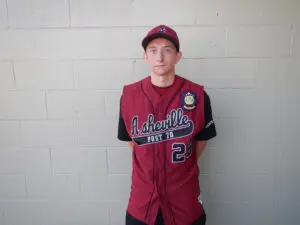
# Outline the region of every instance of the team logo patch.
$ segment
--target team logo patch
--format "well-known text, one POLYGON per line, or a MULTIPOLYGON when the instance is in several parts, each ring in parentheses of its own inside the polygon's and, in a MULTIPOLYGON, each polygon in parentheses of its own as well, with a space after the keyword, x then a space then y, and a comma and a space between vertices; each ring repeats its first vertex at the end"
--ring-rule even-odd
POLYGON ((182 108, 186 110, 192 110, 196 108, 197 98, 196 99, 196 94, 192 92, 184 92, 182 95, 182 108))

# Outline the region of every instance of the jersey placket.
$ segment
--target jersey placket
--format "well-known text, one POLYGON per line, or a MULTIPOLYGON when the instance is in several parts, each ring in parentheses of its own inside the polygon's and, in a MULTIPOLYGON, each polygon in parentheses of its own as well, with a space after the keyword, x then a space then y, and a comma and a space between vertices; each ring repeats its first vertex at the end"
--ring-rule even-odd
MULTIPOLYGON (((169 224, 176 225, 175 219, 173 213, 172 207, 170 203, 169 197, 166 190, 167 181, 166 172, 166 167, 168 163, 168 159, 166 158, 167 152, 166 146, 166 142, 162 142, 155 145, 155 152, 154 150, 155 158, 156 175, 155 177, 156 183, 155 183, 158 193, 159 200, 162 204, 162 209, 164 216, 165 224, 169 224)), ((155 116, 155 120, 161 121, 166 119, 168 111, 169 106, 172 102, 175 97, 177 92, 181 87, 182 85, 178 84, 166 95, 160 96, 157 100, 156 106, 154 110, 155 116)))
MULTIPOLYGON (((166 196, 161 196, 166 194, 165 193, 165 178, 166 180, 165 173, 165 148, 165 142, 162 142, 154 144, 154 171, 155 169, 154 184, 155 188, 158 199, 158 203, 165 213, 167 208, 168 212, 166 214, 171 215, 171 210, 169 207, 168 203, 166 201, 166 196)), ((168 104, 168 96, 158 96, 158 95, 152 100, 155 100, 154 107, 154 113, 155 121, 161 121, 166 119, 166 108, 168 104)), ((172 218, 166 218, 164 214, 165 223, 166 224, 171 224, 166 221, 172 221, 172 218)), ((156 214, 157 207, 154 207, 153 210, 156 214)))
MULTIPOLYGON (((153 158, 154 180, 154 190, 153 195, 149 203, 149 210, 146 216, 146 222, 150 224, 154 224, 153 216, 154 214, 154 220, 158 210, 159 206, 161 206, 164 215, 165 224, 169 224, 176 225, 174 216, 172 211, 172 207, 170 203, 169 197, 166 191, 167 180, 166 175, 166 167, 168 163, 168 159, 166 159, 166 143, 165 141, 156 143, 153 146, 153 152, 154 156, 153 158)), ((151 83, 151 79, 146 79, 143 88, 147 96, 153 107, 153 111, 154 121, 161 121, 166 119, 168 108, 171 103, 180 89, 183 85, 182 80, 174 83, 174 85, 168 94, 160 96, 154 89, 151 83)))
MULTIPOLYGON (((154 224, 158 210, 161 204, 160 197, 158 181, 159 177, 159 170, 162 166, 163 161, 161 158, 162 156, 161 151, 162 151, 161 147, 161 143, 155 143, 157 144, 153 144, 153 149, 152 147, 153 155, 153 171, 154 169, 153 178, 153 183, 154 189, 152 195, 150 199, 149 206, 146 215, 145 219, 147 224, 154 224)), ((164 118, 163 112, 162 108, 163 109, 160 104, 162 99, 159 94, 155 92, 151 85, 151 83, 150 79, 143 85, 143 89, 148 97, 149 100, 152 105, 153 109, 154 122, 165 119, 164 118)))

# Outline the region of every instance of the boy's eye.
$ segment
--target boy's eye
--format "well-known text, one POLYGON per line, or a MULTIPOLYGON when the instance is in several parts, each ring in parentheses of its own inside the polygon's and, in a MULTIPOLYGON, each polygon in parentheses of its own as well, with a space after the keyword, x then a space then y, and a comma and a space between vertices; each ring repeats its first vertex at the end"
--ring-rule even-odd
POLYGON ((174 50, 172 48, 168 47, 169 48, 165 48, 165 52, 168 53, 170 53, 174 50))

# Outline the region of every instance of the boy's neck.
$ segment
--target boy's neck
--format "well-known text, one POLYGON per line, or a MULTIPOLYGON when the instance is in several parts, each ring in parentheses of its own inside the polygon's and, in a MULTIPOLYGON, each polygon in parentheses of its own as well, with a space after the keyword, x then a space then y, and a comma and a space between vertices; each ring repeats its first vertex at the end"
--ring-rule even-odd
POLYGON ((175 77, 176 76, 173 72, 173 74, 161 76, 156 75, 152 74, 151 75, 151 81, 153 85, 160 87, 166 87, 170 86, 174 83, 175 77))

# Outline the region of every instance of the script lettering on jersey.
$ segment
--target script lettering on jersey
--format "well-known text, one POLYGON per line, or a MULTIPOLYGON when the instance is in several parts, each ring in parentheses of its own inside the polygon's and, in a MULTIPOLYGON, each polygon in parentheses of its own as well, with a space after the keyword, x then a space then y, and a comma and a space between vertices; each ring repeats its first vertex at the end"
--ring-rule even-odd
POLYGON ((186 136, 192 133, 194 126, 192 121, 188 119, 187 115, 184 115, 183 111, 180 107, 179 109, 173 110, 167 115, 165 120, 155 121, 155 118, 153 114, 148 114, 147 121, 143 123, 140 130, 138 126, 139 122, 138 120, 138 116, 134 116, 132 119, 132 124, 131 135, 134 141, 139 145, 155 143, 186 136))

